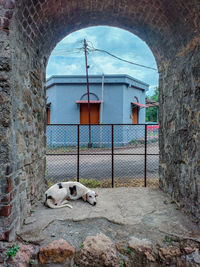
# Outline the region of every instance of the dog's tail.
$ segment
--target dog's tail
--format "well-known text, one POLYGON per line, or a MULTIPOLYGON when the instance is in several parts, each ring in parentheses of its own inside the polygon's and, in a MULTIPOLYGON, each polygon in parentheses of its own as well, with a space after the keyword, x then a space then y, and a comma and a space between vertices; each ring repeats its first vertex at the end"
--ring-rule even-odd
POLYGON ((47 204, 45 205, 53 209, 56 209, 64 207, 68 207, 72 209, 72 206, 68 204, 57 205, 53 204, 51 200, 49 199, 48 198, 45 204, 47 204))

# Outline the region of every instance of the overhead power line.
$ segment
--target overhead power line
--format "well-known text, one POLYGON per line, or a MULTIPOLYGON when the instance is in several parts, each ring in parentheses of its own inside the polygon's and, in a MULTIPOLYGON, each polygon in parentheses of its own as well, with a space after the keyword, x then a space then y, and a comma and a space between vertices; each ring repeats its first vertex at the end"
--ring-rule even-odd
MULTIPOLYGON (((124 59, 109 52, 105 50, 96 48, 94 47, 92 42, 91 41, 87 41, 87 46, 86 51, 87 55, 89 52, 99 52, 104 53, 108 55, 113 57, 114 58, 127 63, 140 67, 152 70, 157 71, 157 69, 152 67, 147 66, 142 64, 140 64, 124 59)), ((54 52, 53 56, 59 56, 60 53, 67 53, 72 54, 72 53, 76 54, 81 52, 84 51, 85 48, 83 44, 83 47, 77 48, 71 49, 73 50, 62 49, 58 49, 54 52)))
POLYGON ((114 55, 111 53, 105 50, 99 49, 95 49, 92 51, 102 52, 107 54, 121 61, 134 65, 148 69, 154 70, 157 71, 157 70, 158 69, 154 68, 140 64, 130 61, 123 59, 115 55, 114 55))

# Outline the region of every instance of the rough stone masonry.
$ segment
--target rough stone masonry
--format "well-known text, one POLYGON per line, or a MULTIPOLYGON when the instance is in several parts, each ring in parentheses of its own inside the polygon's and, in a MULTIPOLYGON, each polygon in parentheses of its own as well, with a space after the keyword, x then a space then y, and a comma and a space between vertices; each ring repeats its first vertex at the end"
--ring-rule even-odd
POLYGON ((68 34, 74 31, 88 26, 101 25, 107 25, 120 27, 134 33, 147 43, 154 54, 158 66, 160 77, 159 89, 160 93, 160 185, 163 190, 179 201, 198 223, 200 216, 200 131, 199 127, 200 101, 200 0, 180 1, 152 0, 81 0, 0 0, 0 188, 0 240, 12 240, 23 221, 30 208, 31 203, 43 192, 44 185, 45 163, 45 71, 49 55, 57 43, 68 34))

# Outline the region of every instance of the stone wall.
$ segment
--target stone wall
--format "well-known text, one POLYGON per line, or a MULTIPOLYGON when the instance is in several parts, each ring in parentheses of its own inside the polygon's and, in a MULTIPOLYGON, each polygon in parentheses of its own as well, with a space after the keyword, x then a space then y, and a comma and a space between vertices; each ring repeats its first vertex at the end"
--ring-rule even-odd
MULTIPOLYGON (((40 198, 41 194, 44 190, 45 156, 45 119, 46 121, 45 92, 44 88, 45 82, 45 66, 41 64, 40 55, 34 51, 33 44, 23 36, 18 19, 8 22, 5 17, 2 21, 3 31, 1 31, 1 62, 0 68, 1 72, 0 81, 0 102, 1 106, 0 115, 1 124, 0 129, 1 139, 0 154, 1 152, 0 169, 1 196, 0 201, 0 240, 12 240, 27 214, 30 210, 30 206, 35 200, 40 198)), ((12 1, 5 1, 5 11, 4 17, 9 11, 10 17, 12 13, 12 1)))
POLYGON ((164 72, 160 76, 160 86, 163 90, 160 90, 160 138, 160 184, 161 188, 172 196, 176 201, 180 202, 181 206, 200 224, 200 52, 199 39, 193 39, 187 48, 180 51, 174 61, 168 64, 164 72))
POLYGON ((160 145, 161 153, 160 184, 163 189, 186 206, 184 207, 197 218, 199 217, 199 200, 200 196, 199 179, 199 157, 198 153, 199 139, 199 79, 199 50, 200 22, 199 15, 200 9, 199 0, 184 1, 144 0, 139 1, 133 0, 40 0, 0 0, 0 123, 0 183, 1 187, 0 210, 0 240, 12 240, 15 236, 15 232, 19 228, 33 201, 40 196, 44 188, 45 156, 45 71, 48 58, 52 50, 61 39, 71 32, 88 26, 101 25, 117 26, 136 34, 146 42, 154 53, 160 73, 160 145))

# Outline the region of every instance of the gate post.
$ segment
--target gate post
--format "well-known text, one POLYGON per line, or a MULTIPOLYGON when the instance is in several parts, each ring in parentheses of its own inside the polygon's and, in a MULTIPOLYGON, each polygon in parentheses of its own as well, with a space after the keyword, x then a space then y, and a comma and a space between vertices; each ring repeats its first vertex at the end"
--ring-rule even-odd
POLYGON ((80 158, 80 126, 78 123, 77 128, 77 182, 79 182, 79 172, 80 158))
POLYGON ((145 123, 145 150, 144 165, 144 187, 148 186, 147 185, 147 180, 146 182, 147 176, 147 126, 145 123))
POLYGON ((112 145, 112 189, 114 186, 114 126, 112 123, 111 127, 112 125, 111 131, 112 145))

